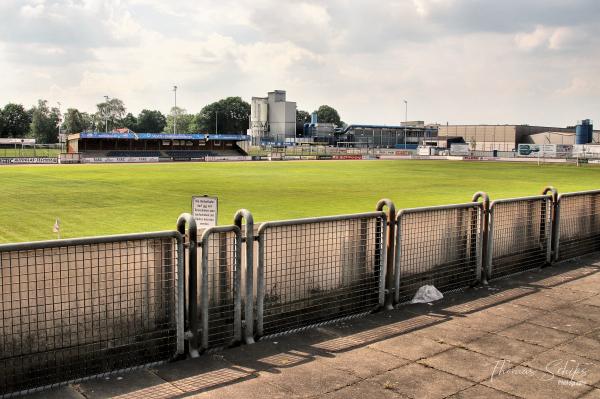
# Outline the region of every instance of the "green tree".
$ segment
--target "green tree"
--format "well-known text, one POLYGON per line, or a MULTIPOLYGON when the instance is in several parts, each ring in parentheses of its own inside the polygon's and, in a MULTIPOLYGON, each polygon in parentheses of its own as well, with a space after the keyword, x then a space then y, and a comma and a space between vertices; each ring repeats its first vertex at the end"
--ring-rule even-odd
POLYGON ((194 133, 195 131, 194 115, 188 114, 186 110, 182 108, 178 107, 172 107, 171 110, 170 115, 167 116, 167 123, 165 129, 165 133, 174 133, 175 114, 177 116, 176 123, 177 121, 176 132, 179 133, 194 133))
POLYGON ((134 132, 138 132, 138 128, 137 124, 138 122, 136 117, 131 113, 127 113, 127 114, 121 121, 121 127, 127 128, 128 129, 134 132))
POLYGON ((245 134, 249 126, 250 109, 250 105, 239 97, 229 97, 205 106, 195 117, 195 123, 198 131, 206 133, 238 133, 245 134))
POLYGON ((65 114, 64 118, 63 127, 64 133, 68 134, 79 133, 87 130, 89 121, 86 117, 87 115, 74 108, 69 108, 65 114))
POLYGON ((31 132, 38 143, 54 143, 58 142, 58 128, 60 121, 60 110, 55 107, 49 108, 46 100, 38 100, 38 104, 33 109, 31 127, 31 132))
POLYGON ((296 117, 296 133, 298 137, 302 137, 303 133, 304 124, 306 123, 310 123, 311 119, 311 115, 306 111, 301 110, 297 110, 296 117))
POLYGON ((137 118, 137 128, 138 132, 143 133, 158 133, 162 132, 166 124, 166 118, 160 111, 156 110, 149 110, 145 109, 140 112, 137 118))
POLYGON ((111 131, 116 128, 121 127, 121 120, 125 117, 126 109, 122 100, 114 98, 107 101, 97 104, 97 111, 95 115, 95 120, 96 130, 104 130, 111 131))
POLYGON ((337 126, 341 126, 341 122, 340 117, 337 111, 333 108, 327 105, 322 105, 317 109, 318 121, 320 123, 332 123, 337 126))
POLYGON ((28 135, 30 131, 31 115, 21 104, 7 103, 4 108, 0 110, 0 137, 24 137, 28 135))

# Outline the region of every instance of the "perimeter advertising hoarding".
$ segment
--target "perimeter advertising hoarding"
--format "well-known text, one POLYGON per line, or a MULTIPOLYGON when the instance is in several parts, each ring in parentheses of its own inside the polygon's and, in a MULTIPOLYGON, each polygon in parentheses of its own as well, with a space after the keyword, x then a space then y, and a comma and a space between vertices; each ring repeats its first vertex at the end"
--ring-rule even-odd
POLYGON ((557 157, 564 157, 570 155, 573 149, 573 145, 551 144, 518 144, 518 150, 517 155, 521 157, 548 157, 552 158, 557 157))
POLYGON ((58 158, 46 157, 14 157, 10 158, 0 158, 0 164, 58 164, 58 158))

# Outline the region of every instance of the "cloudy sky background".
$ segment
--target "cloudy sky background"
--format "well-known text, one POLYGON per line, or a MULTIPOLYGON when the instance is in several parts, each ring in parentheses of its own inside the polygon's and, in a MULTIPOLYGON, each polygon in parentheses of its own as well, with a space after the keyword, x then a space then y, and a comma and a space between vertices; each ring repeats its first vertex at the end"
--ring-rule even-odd
POLYGON ((168 112, 173 102, 172 84, 178 84, 178 105, 197 113, 203 105, 226 96, 238 95, 249 101, 252 96, 262 96, 272 89, 286 89, 289 100, 298 102, 298 108, 311 111, 323 103, 336 107, 346 122, 396 124, 404 119, 404 98, 409 101, 408 118, 443 123, 521 123, 563 126, 582 118, 600 119, 600 0, 367 0, 296 1, 274 0, 179 0, 0 0, 0 104, 16 102, 31 106, 40 98, 61 102, 63 111, 69 106, 92 112, 105 95, 122 99, 130 112, 137 114, 143 107, 168 112))

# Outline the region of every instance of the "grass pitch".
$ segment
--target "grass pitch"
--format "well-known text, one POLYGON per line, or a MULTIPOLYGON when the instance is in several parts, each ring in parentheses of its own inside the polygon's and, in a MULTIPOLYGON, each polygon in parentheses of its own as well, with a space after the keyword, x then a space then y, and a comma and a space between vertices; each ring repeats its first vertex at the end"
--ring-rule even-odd
POLYGON ((492 199, 538 194, 545 185, 553 185, 561 192, 600 188, 600 168, 590 166, 552 165, 442 161, 308 161, 302 162, 188 163, 108 165, 0 166, 0 242, 12 242, 53 239, 52 227, 56 218, 60 218, 62 237, 73 237, 174 229, 178 214, 190 211, 192 195, 214 195, 219 197, 219 224, 230 224, 236 209, 246 208, 253 212, 256 221, 262 221, 372 211, 380 198, 391 198, 401 208, 468 202, 474 192, 481 190, 489 193, 492 199))

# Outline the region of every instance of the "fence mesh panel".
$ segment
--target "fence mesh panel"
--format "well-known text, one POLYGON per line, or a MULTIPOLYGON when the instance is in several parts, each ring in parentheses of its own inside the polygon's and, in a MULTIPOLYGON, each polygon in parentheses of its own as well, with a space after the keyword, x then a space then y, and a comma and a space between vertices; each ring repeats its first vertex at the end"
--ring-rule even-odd
POLYGON ((377 308, 379 302, 381 273, 385 271, 383 263, 383 253, 385 249, 385 239, 383 235, 385 218, 378 214, 377 216, 328 221, 319 221, 297 224, 270 226, 261 233, 263 241, 261 250, 264 261, 264 335, 287 331, 334 319, 367 312, 377 308))
POLYGON ((600 250, 600 190, 599 192, 579 193, 575 195, 566 194, 560 197, 559 245, 559 259, 563 260, 566 259, 579 256, 583 254, 600 250))
POLYGON ((177 244, 174 238, 157 238, 105 243, 95 243, 26 250, 0 251, 0 395, 49 385, 126 368, 171 359, 177 351, 176 298, 177 244))
POLYGON ((396 302, 405 302, 411 299, 419 288, 424 285, 434 285, 438 290, 445 292, 469 286, 476 281, 480 256, 478 251, 481 244, 481 206, 475 203, 464 206, 431 208, 419 210, 406 210, 399 214, 398 219, 397 253, 396 260, 397 287, 396 302))
POLYGON ((551 235, 551 197, 534 197, 532 198, 523 198, 500 202, 492 204, 492 248, 491 255, 492 273, 491 278, 497 278, 544 266, 548 260, 548 248, 551 235))
POLYGON ((236 274, 240 274, 239 263, 238 233, 234 231, 212 233, 208 239, 208 263, 207 267, 208 275, 208 347, 211 348, 227 346, 235 340, 234 324, 235 310, 235 299, 239 292, 239 283, 236 284, 236 274))

